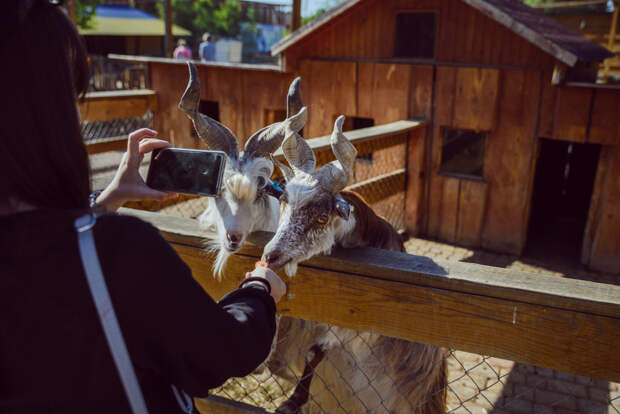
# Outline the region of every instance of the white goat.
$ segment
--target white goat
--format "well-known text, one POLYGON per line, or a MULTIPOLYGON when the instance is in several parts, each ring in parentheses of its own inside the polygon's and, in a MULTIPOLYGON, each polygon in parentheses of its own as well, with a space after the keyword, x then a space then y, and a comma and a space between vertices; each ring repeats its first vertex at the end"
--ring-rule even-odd
MULTIPOLYGON (((280 331, 296 332, 295 345, 305 341, 306 356, 304 370, 300 381, 292 395, 276 412, 284 414, 298 413, 307 401, 314 371, 319 366, 323 382, 332 386, 331 394, 337 395, 336 407, 346 406, 346 412, 439 414, 445 412, 446 360, 444 352, 441 348, 365 332, 361 332, 304 321, 291 320, 288 328, 281 327, 280 331), (330 364, 320 364, 327 353, 330 364), (347 378, 348 386, 342 384, 342 378, 347 378), (359 369, 350 369, 354 365, 359 365, 359 369)), ((280 199, 284 204, 278 229, 272 240, 265 246, 263 258, 273 269, 284 267, 289 277, 296 273, 298 263, 321 253, 329 253, 334 246, 353 247, 365 246, 400 251, 404 250, 400 237, 391 225, 375 214, 362 198, 353 192, 341 191, 348 183, 357 152, 342 132, 343 115, 336 120, 331 139, 332 149, 337 159, 315 171, 316 159, 306 141, 292 130, 283 143, 284 154, 292 169, 278 162, 287 182, 284 194, 280 199)), ((281 340, 275 352, 275 358, 291 359, 292 347, 281 340)), ((325 412, 334 407, 333 397, 322 391, 320 396, 314 396, 325 412), (332 401, 332 407, 324 407, 325 395, 332 401)))
POLYGON ((207 249, 218 253, 214 265, 214 273, 216 277, 221 278, 225 264, 229 256, 240 249, 249 233, 257 231, 275 231, 277 227, 280 207, 277 199, 267 193, 268 187, 273 170, 273 164, 267 157, 280 147, 287 131, 297 132, 302 129, 307 119, 306 108, 302 108, 299 88, 300 78, 295 79, 291 84, 287 99, 287 118, 283 121, 262 128, 249 138, 242 153, 237 152, 238 142, 236 137, 227 127, 203 114, 198 112, 201 87, 196 68, 193 63, 188 62, 190 77, 187 87, 178 106, 192 120, 198 135, 211 150, 221 150, 227 154, 227 161, 224 173, 221 195, 216 198, 209 198, 207 207, 198 220, 206 233, 207 249))

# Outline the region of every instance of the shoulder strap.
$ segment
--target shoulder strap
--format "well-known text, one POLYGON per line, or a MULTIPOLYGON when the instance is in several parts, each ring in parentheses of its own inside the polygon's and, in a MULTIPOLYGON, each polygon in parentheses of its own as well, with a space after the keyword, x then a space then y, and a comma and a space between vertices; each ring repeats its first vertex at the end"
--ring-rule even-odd
POLYGON ((78 233, 78 242, 81 259, 91 293, 93 297, 106 338, 132 410, 133 414, 149 414, 146 405, 117 319, 102 272, 95 245, 92 229, 96 222, 96 216, 87 214, 75 220, 75 226, 78 233))

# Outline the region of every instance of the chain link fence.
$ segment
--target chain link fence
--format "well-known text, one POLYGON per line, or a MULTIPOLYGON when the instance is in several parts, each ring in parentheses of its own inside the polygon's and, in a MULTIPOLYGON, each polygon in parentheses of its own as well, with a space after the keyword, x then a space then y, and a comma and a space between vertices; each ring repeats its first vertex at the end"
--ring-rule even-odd
MULTIPOLYGON (((531 413, 544 414, 565 413, 604 414, 620 412, 620 390, 618 384, 513 362, 508 360, 453 350, 444 350, 447 363, 446 412, 479 414, 496 413, 531 413)), ((411 396, 400 390, 404 386, 385 363, 398 362, 390 357, 394 350, 387 347, 371 347, 372 342, 360 338, 365 334, 341 335, 342 328, 328 327, 331 335, 339 338, 337 347, 328 351, 325 358, 317 369, 310 390, 309 402, 303 408, 302 413, 436 413, 429 401, 433 399, 433 391, 421 396, 411 396), (391 393, 383 392, 385 385, 391 386, 391 393), (379 363, 369 363, 369 359, 379 363)), ((315 331, 310 321, 281 321, 275 349, 268 361, 248 377, 231 379, 221 387, 212 391, 215 395, 241 402, 273 412, 289 397, 302 378, 303 370, 312 341, 309 332, 315 331)), ((411 381, 424 382, 426 378, 418 377, 411 381)))

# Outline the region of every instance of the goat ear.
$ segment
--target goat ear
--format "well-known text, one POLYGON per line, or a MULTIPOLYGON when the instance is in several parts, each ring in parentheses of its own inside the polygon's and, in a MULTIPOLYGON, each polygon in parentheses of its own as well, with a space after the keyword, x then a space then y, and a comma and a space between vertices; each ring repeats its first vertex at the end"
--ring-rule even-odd
POLYGON ((350 213, 353 209, 351 205, 345 201, 342 197, 338 196, 335 196, 335 210, 338 215, 346 220, 347 219, 349 218, 350 213))

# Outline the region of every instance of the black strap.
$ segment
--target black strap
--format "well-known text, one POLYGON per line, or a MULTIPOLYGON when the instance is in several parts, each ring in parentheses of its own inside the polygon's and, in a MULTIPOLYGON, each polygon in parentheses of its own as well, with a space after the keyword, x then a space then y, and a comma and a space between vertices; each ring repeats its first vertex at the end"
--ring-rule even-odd
POLYGON ((262 282, 262 283, 266 288, 269 295, 271 294, 271 286, 268 280, 264 278, 260 277, 253 277, 255 276, 244 279, 241 283, 240 282, 239 289, 240 289, 244 287, 247 283, 255 281, 262 282))

